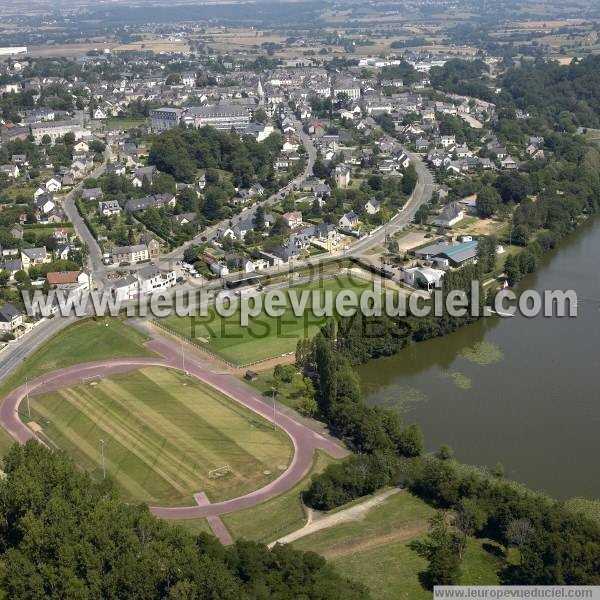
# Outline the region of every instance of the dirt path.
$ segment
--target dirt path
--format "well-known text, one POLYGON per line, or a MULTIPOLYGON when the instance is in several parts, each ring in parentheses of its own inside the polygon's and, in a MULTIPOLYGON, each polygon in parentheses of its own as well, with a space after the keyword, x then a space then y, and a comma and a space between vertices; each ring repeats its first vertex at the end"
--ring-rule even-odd
POLYGON ((425 522, 412 525, 404 526, 400 529, 384 534, 353 542, 346 542, 338 546, 334 546, 322 552, 322 556, 329 560, 355 554, 393 543, 406 542, 427 533, 429 525, 425 522))
POLYGON ((374 507, 379 505, 391 496, 402 491, 398 488, 392 488, 379 493, 369 500, 334 513, 315 518, 315 513, 311 511, 309 513, 307 522, 305 526, 271 543, 270 547, 277 543, 285 544, 290 543, 318 531, 344 523, 355 521, 365 518, 366 514, 374 507))
MULTIPOLYGON (((185 372, 212 387, 282 429, 291 439, 294 449, 294 454, 290 465, 279 477, 262 488, 236 498, 216 503, 183 507, 151 507, 151 511, 159 517, 177 519, 216 516, 252 507, 268 500, 292 488, 306 476, 312 465, 315 450, 319 449, 336 458, 343 458, 349 453, 337 443, 314 431, 304 423, 266 403, 254 390, 232 374, 215 371, 214 366, 201 360, 198 356, 186 353, 185 372)), ((0 423, 20 444, 32 439, 40 440, 21 420, 18 413, 20 405, 28 393, 43 393, 76 385, 86 378, 99 376, 104 377, 147 366, 159 366, 182 370, 182 360, 180 344, 155 333, 155 337, 145 344, 160 356, 153 358, 136 358, 107 360, 71 366, 45 374, 14 390, 4 400, 0 407, 0 423)))

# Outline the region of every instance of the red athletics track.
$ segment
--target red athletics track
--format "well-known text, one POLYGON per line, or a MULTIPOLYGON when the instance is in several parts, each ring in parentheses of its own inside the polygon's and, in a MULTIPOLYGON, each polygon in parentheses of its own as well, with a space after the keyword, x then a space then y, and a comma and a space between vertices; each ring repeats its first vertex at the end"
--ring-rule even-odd
MULTIPOLYGON (((293 442, 294 454, 291 464, 279 477, 264 487, 239 497, 213 504, 205 504, 186 507, 151 507, 151 512, 162 518, 179 519, 214 516, 252 507, 268 500, 292 488, 308 473, 312 464, 314 451, 319 448, 335 458, 344 457, 349 453, 336 443, 322 436, 300 422, 265 403, 253 389, 229 374, 216 373, 190 353, 185 356, 185 371, 221 392, 284 430, 293 442)), ((160 366, 181 370, 182 357, 180 348, 174 343, 162 337, 156 337, 145 345, 158 354, 157 358, 131 358, 100 361, 71 366, 45 374, 28 382, 29 393, 41 393, 75 385, 88 377, 99 376, 103 377, 147 366, 160 366)), ((18 415, 19 405, 26 395, 26 386, 22 385, 8 395, 0 406, 0 423, 18 442, 23 443, 30 439, 39 439, 21 420, 18 415)))

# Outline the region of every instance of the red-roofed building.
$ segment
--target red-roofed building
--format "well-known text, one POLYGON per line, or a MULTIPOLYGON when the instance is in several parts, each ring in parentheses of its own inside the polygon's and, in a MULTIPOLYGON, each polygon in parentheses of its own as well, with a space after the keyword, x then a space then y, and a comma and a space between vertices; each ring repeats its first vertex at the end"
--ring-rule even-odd
POLYGON ((67 291, 69 296, 80 296, 85 292, 90 290, 92 282, 91 274, 89 274, 84 271, 63 271, 61 272, 49 272, 46 277, 49 284, 55 286, 59 289, 67 291))

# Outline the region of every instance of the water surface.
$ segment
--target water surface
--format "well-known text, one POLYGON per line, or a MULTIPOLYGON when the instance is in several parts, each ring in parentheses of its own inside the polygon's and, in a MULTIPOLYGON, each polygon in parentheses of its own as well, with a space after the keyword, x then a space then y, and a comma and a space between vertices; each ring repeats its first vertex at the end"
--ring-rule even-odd
POLYGON ((414 345, 395 356, 371 361, 358 369, 367 402, 397 408, 408 422, 417 422, 423 430, 427 448, 434 451, 444 442, 452 447, 457 458, 464 462, 492 467, 498 462, 502 463, 508 476, 559 498, 575 496, 600 497, 600 221, 596 218, 567 240, 543 262, 537 273, 523 281, 521 288, 575 290, 579 296, 578 318, 513 317, 509 318, 486 318, 453 334, 414 345))

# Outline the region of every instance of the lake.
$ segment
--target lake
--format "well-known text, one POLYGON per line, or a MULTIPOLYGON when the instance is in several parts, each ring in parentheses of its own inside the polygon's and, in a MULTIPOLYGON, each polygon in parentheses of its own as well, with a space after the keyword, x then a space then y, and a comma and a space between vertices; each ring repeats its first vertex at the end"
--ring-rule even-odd
POLYGON ((424 433, 427 450, 436 450, 443 443, 449 444, 461 462, 493 467, 498 461, 503 464, 507 476, 560 499, 576 496, 600 498, 600 218, 582 225, 579 231, 561 243, 560 248, 545 258, 536 274, 523 280, 519 289, 575 289, 579 300, 577 318, 527 318, 522 316, 485 318, 450 335, 414 345, 392 357, 373 360, 357 369, 367 403, 397 408, 406 422, 418 422, 424 433))

